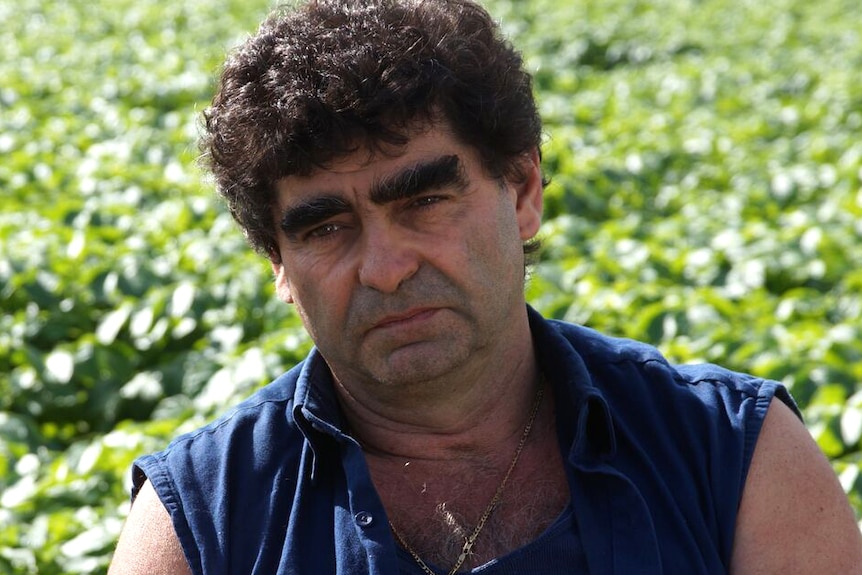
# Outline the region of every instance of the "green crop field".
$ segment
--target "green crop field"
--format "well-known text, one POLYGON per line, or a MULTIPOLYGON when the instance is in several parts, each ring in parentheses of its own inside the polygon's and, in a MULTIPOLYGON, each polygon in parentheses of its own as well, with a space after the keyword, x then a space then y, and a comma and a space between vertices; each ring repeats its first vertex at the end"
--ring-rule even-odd
MULTIPOLYGON (((226 51, 254 30, 270 6, 264 0, 66 0, 0 0, 0 421, 0 573, 53 575, 104 572, 128 507, 129 465, 137 455, 161 448, 170 438, 207 421, 297 361, 311 346, 296 316, 273 296, 268 263, 251 253, 196 164, 198 125, 226 51)), ((862 517, 862 138, 862 23, 856 0, 492 0, 487 5, 526 56, 547 125, 543 164, 552 181, 546 193, 545 247, 527 285, 529 300, 545 314, 653 343, 677 362, 709 361, 784 382, 796 397, 815 436, 862 517)))

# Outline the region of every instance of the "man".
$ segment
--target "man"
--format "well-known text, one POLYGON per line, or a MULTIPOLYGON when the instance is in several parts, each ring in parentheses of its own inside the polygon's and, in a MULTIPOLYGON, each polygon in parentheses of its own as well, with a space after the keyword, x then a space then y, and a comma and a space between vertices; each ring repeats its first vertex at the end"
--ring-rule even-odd
POLYGON ((252 245, 270 258, 280 299, 295 306, 317 347, 306 360, 209 427, 174 441, 166 451, 139 459, 134 470, 134 503, 110 571, 119 574, 424 574, 467 572, 480 567, 483 574, 576 573, 665 574, 862 573, 862 545, 852 512, 833 473, 800 422, 791 399, 781 385, 709 366, 674 367, 648 346, 601 336, 584 328, 543 319, 524 302, 525 257, 540 226, 543 183, 539 162, 541 127, 522 62, 482 9, 465 0, 321 1, 273 17, 228 60, 216 98, 207 113, 204 146, 221 192, 252 245))

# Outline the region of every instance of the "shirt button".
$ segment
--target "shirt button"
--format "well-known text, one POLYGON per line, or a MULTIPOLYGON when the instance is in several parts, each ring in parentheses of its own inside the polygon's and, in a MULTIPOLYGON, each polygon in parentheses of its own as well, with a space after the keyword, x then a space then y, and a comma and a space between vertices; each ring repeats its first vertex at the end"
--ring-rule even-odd
POLYGON ((374 521, 373 516, 369 513, 364 511, 360 511, 355 516, 355 520, 358 525, 362 527, 367 527, 371 525, 374 521))

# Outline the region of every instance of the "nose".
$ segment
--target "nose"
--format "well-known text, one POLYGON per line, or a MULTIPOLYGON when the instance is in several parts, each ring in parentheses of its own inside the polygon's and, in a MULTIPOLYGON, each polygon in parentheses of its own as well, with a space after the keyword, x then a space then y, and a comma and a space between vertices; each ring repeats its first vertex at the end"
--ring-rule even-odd
POLYGON ((366 227, 360 240, 361 258, 358 272, 360 284, 383 293, 391 293, 396 291, 401 284, 412 276, 419 268, 419 257, 415 248, 404 234, 399 234, 392 225, 385 225, 375 229, 370 229, 366 227))

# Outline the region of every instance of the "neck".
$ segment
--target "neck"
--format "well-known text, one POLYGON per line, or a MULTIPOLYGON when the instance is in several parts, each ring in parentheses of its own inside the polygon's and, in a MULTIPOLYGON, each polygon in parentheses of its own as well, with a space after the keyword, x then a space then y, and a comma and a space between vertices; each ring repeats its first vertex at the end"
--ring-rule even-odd
POLYGON ((525 358, 505 370, 493 369, 479 369, 451 377, 447 382, 424 382, 421 399, 407 392, 381 396, 371 393, 359 394, 347 386, 337 383, 341 403, 353 434, 368 454, 402 459, 439 460, 478 458, 497 451, 520 434, 539 385, 538 371, 531 347, 525 358), (426 389, 441 390, 439 394, 427 394, 426 389))

